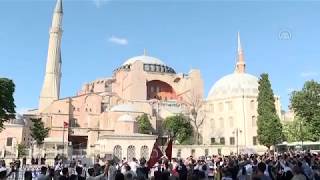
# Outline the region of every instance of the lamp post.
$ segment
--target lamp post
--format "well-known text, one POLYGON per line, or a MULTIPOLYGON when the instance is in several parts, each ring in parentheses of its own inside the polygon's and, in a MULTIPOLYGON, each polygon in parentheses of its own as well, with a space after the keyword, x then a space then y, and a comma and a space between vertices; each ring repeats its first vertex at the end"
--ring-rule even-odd
POLYGON ((239 153, 239 141, 238 143, 239 137, 239 133, 243 133, 241 132, 243 131, 238 128, 236 128, 232 133, 236 135, 236 142, 237 156, 239 153))

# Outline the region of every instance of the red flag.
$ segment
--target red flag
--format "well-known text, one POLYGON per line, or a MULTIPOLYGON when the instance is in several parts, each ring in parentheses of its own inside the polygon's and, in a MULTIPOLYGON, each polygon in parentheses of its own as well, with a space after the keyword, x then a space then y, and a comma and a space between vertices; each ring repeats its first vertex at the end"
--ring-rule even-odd
POLYGON ((64 128, 68 128, 69 124, 68 122, 64 122, 64 128))
POLYGON ((163 154, 157 144, 158 143, 155 143, 152 150, 150 157, 150 158, 147 163, 148 167, 151 168, 154 166, 163 155, 163 154))
POLYGON ((165 151, 167 157, 170 162, 172 158, 172 139, 170 139, 168 143, 167 147, 165 151))

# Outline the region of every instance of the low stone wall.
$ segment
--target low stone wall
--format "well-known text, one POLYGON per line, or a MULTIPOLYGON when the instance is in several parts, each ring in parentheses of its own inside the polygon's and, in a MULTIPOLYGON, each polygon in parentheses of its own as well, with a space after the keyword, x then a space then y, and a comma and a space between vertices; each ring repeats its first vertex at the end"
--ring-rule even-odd
MULTIPOLYGON (((174 145, 173 148, 172 156, 175 157, 181 157, 183 158, 188 157, 192 155, 194 157, 204 156, 221 155, 225 155, 236 154, 237 152, 237 148, 236 146, 218 145, 174 145)), ((247 150, 251 150, 259 154, 263 154, 267 149, 263 146, 257 146, 249 147, 239 146, 238 148, 238 152, 241 153, 249 151, 247 150)))

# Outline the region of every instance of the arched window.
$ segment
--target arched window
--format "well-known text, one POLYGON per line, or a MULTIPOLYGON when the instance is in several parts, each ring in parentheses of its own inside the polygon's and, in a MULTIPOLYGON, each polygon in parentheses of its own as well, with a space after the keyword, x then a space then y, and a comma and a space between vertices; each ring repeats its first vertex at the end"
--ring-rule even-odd
POLYGON ((211 131, 209 132, 214 133, 215 125, 214 119, 211 119, 210 122, 210 129, 211 131))
POLYGON ((257 126, 257 120, 256 116, 252 116, 252 126, 255 127, 257 126))
POLYGON ((146 71, 150 71, 150 65, 148 64, 144 64, 144 70, 146 71))
POLYGON ((156 72, 160 72, 160 65, 156 65, 156 72))
POLYGON ((214 104, 210 104, 209 106, 209 110, 210 112, 214 112, 214 104))
POLYGON ((161 66, 160 70, 161 72, 165 72, 165 67, 163 66, 161 66))
POLYGON ((178 149, 177 152, 177 157, 180 158, 181 156, 181 149, 178 149))
POLYGON ((131 145, 129 147, 128 145, 127 152, 127 159, 128 161, 132 161, 132 159, 136 157, 135 152, 135 146, 131 145))
POLYGON ((150 71, 154 72, 155 70, 155 65, 150 65, 150 71))
POLYGON ((224 128, 224 119, 221 117, 219 120, 219 122, 220 128, 224 128))
POLYGON ((219 103, 219 111, 222 112, 224 108, 223 105, 223 103, 219 103))
POLYGON ((232 128, 234 127, 234 121, 233 117, 229 117, 229 127, 232 128))
POLYGON ((225 145, 225 138, 224 137, 220 137, 220 144, 225 145))
POLYGON ((141 147, 140 156, 140 158, 143 158, 147 160, 149 157, 149 150, 148 146, 145 145, 141 147))
POLYGON ((233 110, 233 106, 232 101, 227 101, 226 103, 228 111, 232 111, 233 110))
POLYGON ((120 145, 116 145, 114 148, 113 153, 113 157, 118 160, 122 160, 122 147, 120 145))
POLYGON ((255 109, 255 104, 254 100, 251 100, 250 103, 250 109, 253 110, 255 109))

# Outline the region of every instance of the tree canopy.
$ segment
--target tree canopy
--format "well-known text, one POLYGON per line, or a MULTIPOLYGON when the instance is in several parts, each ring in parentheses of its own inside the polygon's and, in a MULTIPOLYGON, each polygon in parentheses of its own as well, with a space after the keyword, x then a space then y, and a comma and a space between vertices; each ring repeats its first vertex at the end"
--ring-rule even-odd
POLYGON ((32 119, 33 124, 30 128, 32 138, 35 139, 37 144, 39 145, 43 144, 44 139, 49 136, 48 135, 50 129, 45 127, 44 124, 40 118, 38 119, 32 119))
POLYGON ((282 127, 282 123, 281 125, 280 119, 276 112, 274 95, 272 90, 270 80, 269 82, 268 74, 265 73, 260 75, 259 84, 258 91, 259 89, 258 98, 258 117, 257 124, 258 128, 257 132, 258 136, 258 140, 260 144, 264 145, 269 148, 273 145, 275 145, 279 143, 283 140, 282 127))
POLYGON ((3 128, 3 124, 4 122, 9 120, 10 119, 15 118, 15 107, 13 94, 15 90, 15 85, 12 80, 5 78, 0 78, 0 132, 3 128))
POLYGON ((164 122, 164 128, 170 137, 176 139, 180 144, 187 140, 192 136, 193 132, 193 128, 190 122, 186 117, 181 114, 178 115, 170 116, 165 119, 164 122))
POLYGON ((296 116, 298 116, 303 119, 303 120, 309 128, 308 130, 313 134, 312 140, 317 141, 315 140, 319 140, 320 132, 320 84, 317 82, 313 80, 309 81, 306 81, 303 87, 300 91, 296 91, 292 92, 290 100, 291 102, 291 106, 294 111, 296 116))
POLYGON ((23 144, 18 144, 17 148, 18 152, 18 158, 20 158, 27 155, 27 150, 25 145, 23 144))
POLYGON ((303 121, 303 119, 297 116, 296 116, 293 121, 285 122, 283 125, 283 131, 285 138, 286 141, 289 142, 305 141, 312 140, 314 139, 314 135, 310 130, 310 128, 308 124, 303 121))
POLYGON ((145 113, 143 114, 142 115, 137 117, 138 131, 140 133, 144 134, 148 134, 152 133, 153 129, 149 119, 149 116, 145 113))

